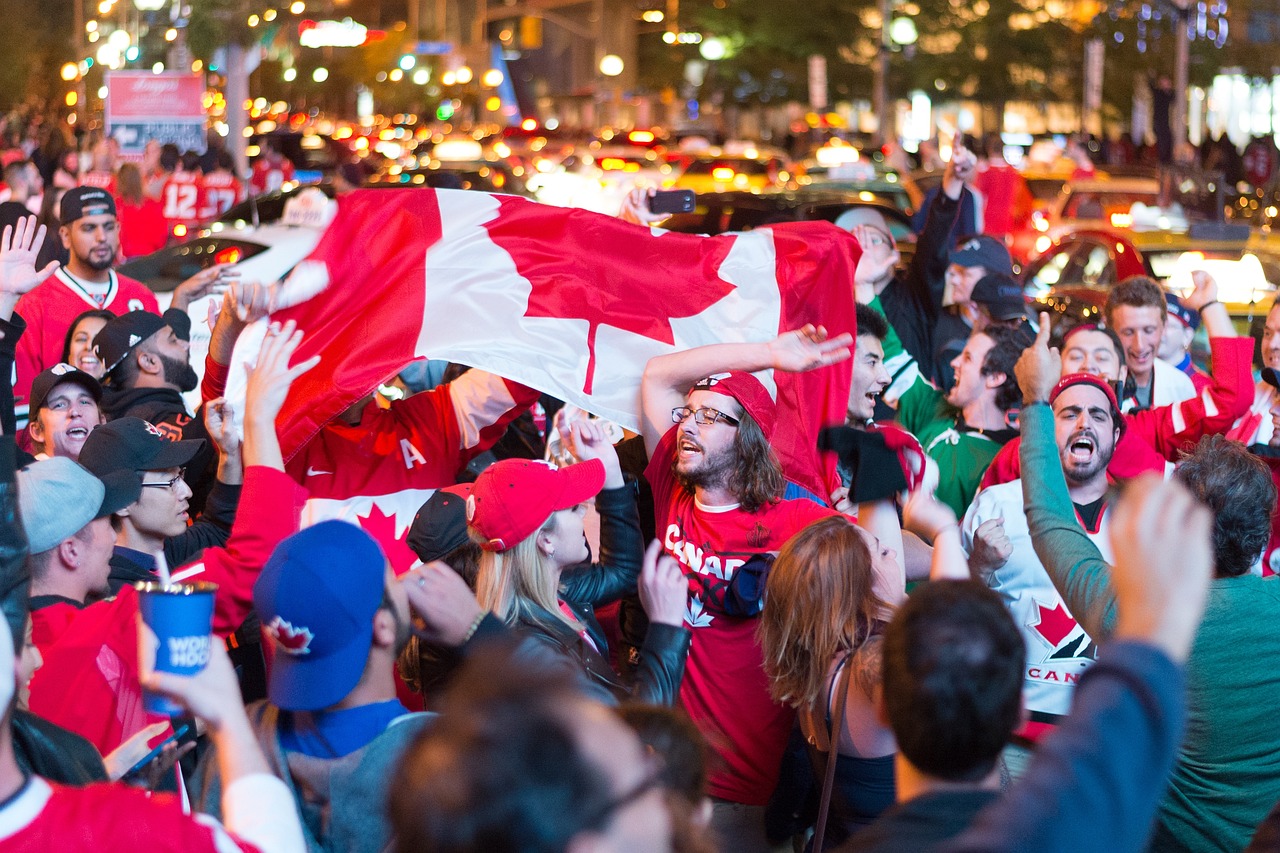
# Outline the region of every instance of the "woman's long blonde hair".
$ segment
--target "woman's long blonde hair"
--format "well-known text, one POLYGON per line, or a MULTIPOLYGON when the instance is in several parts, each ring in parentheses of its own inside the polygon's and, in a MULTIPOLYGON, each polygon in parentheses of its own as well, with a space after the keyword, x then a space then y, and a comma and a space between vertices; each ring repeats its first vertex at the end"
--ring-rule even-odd
POLYGON ((566 615, 559 606, 557 585, 549 559, 538 549, 537 540, 541 534, 554 532, 558 522, 553 512, 537 531, 512 547, 502 552, 482 551, 476 582, 476 596, 481 606, 491 611, 508 625, 533 622, 545 624, 547 612, 560 623, 579 633, 585 629, 579 621, 566 615))
POLYGON ((862 648, 887 606, 873 591, 872 557, 861 534, 849 520, 840 515, 810 523, 785 543, 767 578, 765 603, 757 631, 763 654, 763 664, 774 700, 798 707, 808 707, 825 699, 828 669, 839 654, 862 648))

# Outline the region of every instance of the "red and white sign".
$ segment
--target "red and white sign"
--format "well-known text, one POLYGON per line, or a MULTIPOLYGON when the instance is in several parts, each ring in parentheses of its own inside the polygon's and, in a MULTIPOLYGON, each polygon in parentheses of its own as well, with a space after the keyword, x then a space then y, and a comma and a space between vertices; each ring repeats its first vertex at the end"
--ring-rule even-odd
POLYGON ((106 73, 107 96, 105 113, 107 133, 120 144, 121 153, 127 156, 140 156, 148 141, 154 139, 162 143, 172 142, 182 150, 204 151, 205 145, 206 112, 204 106, 205 83, 201 74, 155 73, 143 71, 120 71, 106 73))

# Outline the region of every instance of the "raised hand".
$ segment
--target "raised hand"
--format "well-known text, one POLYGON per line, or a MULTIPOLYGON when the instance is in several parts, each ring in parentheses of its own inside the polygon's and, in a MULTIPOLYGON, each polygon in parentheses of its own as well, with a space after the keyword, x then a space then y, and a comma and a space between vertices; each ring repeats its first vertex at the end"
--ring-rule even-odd
POLYGON ((655 214, 649 208, 649 203, 656 191, 655 189, 634 188, 624 197, 618 218, 630 223, 647 226, 656 224, 668 218, 668 214, 655 214))
POLYGON ((274 422, 284 403, 293 382, 300 376, 318 364, 320 359, 318 354, 291 366, 289 362, 303 339, 303 332, 296 327, 295 321, 289 320, 284 325, 272 323, 265 334, 256 363, 252 368, 246 367, 247 375, 245 396, 247 416, 262 423, 274 422))
POLYGON ((973 545, 969 559, 969 564, 972 571, 985 578, 1005 565, 1012 553, 1012 546, 1004 527, 1004 518, 989 519, 978 526, 973 535, 973 545))
POLYGON ((825 327, 808 324, 802 328, 782 334, 768 344, 773 368, 789 372, 802 372, 841 362, 852 357, 852 334, 846 333, 828 340, 825 327))
POLYGON ((1202 615, 1213 573, 1213 514, 1181 483, 1148 473, 1130 483, 1113 513, 1110 535, 1115 560, 1111 575, 1118 611, 1115 637, 1139 640, 1158 647, 1179 663, 1188 657, 1202 615))
POLYGON ((235 414, 233 406, 222 396, 203 404, 206 430, 221 455, 238 455, 240 451, 240 439, 235 428, 235 414))
POLYGON ((1202 310, 1206 305, 1218 301, 1218 285, 1215 279, 1205 270, 1193 270, 1191 274, 1193 285, 1193 291, 1181 300, 1184 306, 1198 312, 1202 310))
POLYGON ((444 562, 434 561, 408 571, 400 580, 414 615, 413 627, 414 633, 429 643, 454 647, 462 645, 470 628, 484 612, 470 589, 460 575, 444 562))
POLYGON ((186 311, 190 304, 208 295, 222 292, 225 288, 223 273, 231 265, 227 264, 216 264, 198 272, 177 286, 172 295, 171 307, 186 311))
POLYGON ((19 220, 16 226, 6 226, 0 236, 0 293, 16 295, 22 295, 33 289, 57 269, 58 263, 53 261, 37 272, 35 265, 40 249, 43 245, 47 231, 46 225, 37 225, 37 217, 29 216, 19 220))
POLYGON ((886 278, 901 259, 901 255, 894 247, 891 239, 880 228, 863 224, 852 227, 851 232, 860 245, 862 251, 855 274, 856 295, 859 302, 868 303, 875 294, 874 287, 886 278))
POLYGON ((1036 402, 1047 402, 1054 388, 1061 377, 1062 363, 1058 349, 1048 347, 1051 329, 1048 312, 1041 312, 1039 330, 1034 343, 1023 351, 1015 366, 1015 374, 1023 396, 1024 404, 1029 405, 1036 402))
POLYGON ((679 626, 683 625, 688 600, 688 584, 677 562, 672 558, 662 553, 661 543, 655 539, 647 547, 637 586, 638 594, 643 608, 651 623, 679 626))
POLYGON ((597 422, 586 419, 574 421, 570 426, 566 438, 570 452, 580 461, 598 459, 602 461, 606 474, 604 488, 620 488, 625 484, 616 450, 603 426, 597 422))

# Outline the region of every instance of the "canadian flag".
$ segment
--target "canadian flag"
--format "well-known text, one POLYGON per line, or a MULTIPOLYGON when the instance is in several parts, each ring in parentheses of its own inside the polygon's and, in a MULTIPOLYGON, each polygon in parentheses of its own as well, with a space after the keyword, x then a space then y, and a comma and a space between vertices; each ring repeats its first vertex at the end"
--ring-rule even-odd
MULTIPOLYGON (((297 359, 320 352, 321 364, 298 380, 280 417, 279 428, 285 456, 292 456, 334 416, 414 359, 432 357, 465 363, 531 386, 634 430, 639 428, 639 383, 644 366, 650 357, 711 343, 764 341, 808 323, 823 324, 832 335, 855 331, 853 275, 859 250, 851 235, 828 223, 792 223, 741 234, 703 237, 640 227, 587 211, 546 206, 515 197, 463 191, 406 189, 356 191, 340 199, 338 212, 314 251, 287 279, 284 298, 290 305, 273 319, 295 319, 307 335, 297 359)), ((819 427, 844 420, 852 366, 847 362, 808 373, 760 377, 776 394, 780 411, 773 441, 790 479, 824 497, 833 486, 834 467, 819 458, 815 440, 819 427)))

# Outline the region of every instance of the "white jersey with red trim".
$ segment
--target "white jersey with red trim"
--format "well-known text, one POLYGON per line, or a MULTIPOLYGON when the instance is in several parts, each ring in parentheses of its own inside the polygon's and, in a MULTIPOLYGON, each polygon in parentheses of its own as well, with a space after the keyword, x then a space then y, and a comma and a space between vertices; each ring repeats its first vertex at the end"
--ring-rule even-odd
MULTIPOLYGON (((1002 518, 1005 532, 1012 547, 1012 553, 1005 565, 991 575, 989 586, 1003 598, 1024 638, 1026 649, 1026 667, 1023 700, 1034 722, 1046 722, 1068 713, 1075 685, 1083 671, 1097 658, 1097 647, 1072 616, 1034 550, 1024 509, 1021 479, 987 488, 978 494, 965 516, 962 526, 962 541, 967 553, 972 553, 975 529, 988 520, 1002 518)), ((1112 558, 1108 530, 1110 509, 1108 505, 1100 515, 1097 529, 1085 531, 1109 563, 1112 558)))
POLYGON ((392 403, 385 409, 369 402, 358 425, 352 426, 336 421, 329 424, 290 460, 286 469, 310 494, 302 520, 303 528, 327 519, 342 519, 358 524, 380 543, 397 575, 407 571, 417 560, 404 541, 410 524, 421 506, 437 488, 457 483, 457 475, 470 459, 488 448, 502 436, 508 424, 537 399, 539 392, 474 368, 449 384, 392 403))

